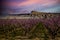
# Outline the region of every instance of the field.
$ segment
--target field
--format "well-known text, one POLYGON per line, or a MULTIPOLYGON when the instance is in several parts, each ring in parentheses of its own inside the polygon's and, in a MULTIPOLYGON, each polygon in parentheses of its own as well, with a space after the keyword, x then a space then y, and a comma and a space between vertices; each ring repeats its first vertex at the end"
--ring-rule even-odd
POLYGON ((25 19, 27 18, 23 19, 25 18, 17 19, 0 19, 0 40, 60 40, 60 18, 59 20, 60 17, 55 17, 53 18, 48 19, 34 18, 29 18, 25 19))

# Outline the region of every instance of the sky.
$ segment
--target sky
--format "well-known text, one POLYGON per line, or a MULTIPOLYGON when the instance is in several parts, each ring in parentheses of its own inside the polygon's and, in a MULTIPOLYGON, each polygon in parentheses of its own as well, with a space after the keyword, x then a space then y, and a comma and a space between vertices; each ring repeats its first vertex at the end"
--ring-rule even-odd
POLYGON ((2 4, 2 8, 1 6, 2 11, 1 14, 15 14, 26 13, 30 13, 32 11, 45 12, 49 12, 53 13, 51 12, 56 13, 60 13, 60 0, 2 0, 1 2, 2 4))

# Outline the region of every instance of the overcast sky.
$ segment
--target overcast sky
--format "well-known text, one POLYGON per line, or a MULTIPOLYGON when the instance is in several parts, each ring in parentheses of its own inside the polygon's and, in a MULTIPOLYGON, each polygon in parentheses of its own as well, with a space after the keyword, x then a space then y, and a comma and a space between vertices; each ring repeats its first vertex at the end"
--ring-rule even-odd
POLYGON ((60 0, 3 0, 1 1, 2 3, 2 7, 3 11, 2 9, 2 14, 6 14, 9 13, 10 15, 10 13, 14 14, 25 13, 30 13, 33 9, 33 11, 46 12, 55 12, 60 13, 60 0))

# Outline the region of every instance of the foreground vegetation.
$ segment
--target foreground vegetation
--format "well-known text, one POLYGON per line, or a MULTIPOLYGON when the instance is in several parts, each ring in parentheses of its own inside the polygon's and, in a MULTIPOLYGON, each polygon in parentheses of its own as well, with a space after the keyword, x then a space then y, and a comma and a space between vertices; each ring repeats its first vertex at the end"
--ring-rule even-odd
POLYGON ((10 40, 21 39, 34 39, 39 40, 37 39, 42 40, 50 40, 48 39, 58 40, 59 37, 60 39, 60 18, 59 20, 60 17, 56 17, 58 18, 45 19, 0 19, 0 39, 4 39, 2 38, 10 40))

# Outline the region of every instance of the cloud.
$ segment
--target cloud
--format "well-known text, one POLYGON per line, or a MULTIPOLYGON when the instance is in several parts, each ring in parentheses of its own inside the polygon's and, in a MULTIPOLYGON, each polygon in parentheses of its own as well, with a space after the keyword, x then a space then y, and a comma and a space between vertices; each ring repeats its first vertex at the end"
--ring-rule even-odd
MULTIPOLYGON (((23 12, 28 12, 26 11, 31 12, 33 10, 39 10, 39 11, 44 8, 46 8, 46 9, 50 7, 52 8, 52 6, 54 6, 58 4, 60 4, 60 0, 5 0, 4 2, 3 0, 3 5, 7 6, 7 8, 14 9, 16 12, 16 9, 18 13, 18 11, 23 12)), ((54 8, 54 10, 55 10, 55 9, 54 8)))
POLYGON ((56 4, 60 2, 59 0, 44 0, 46 1, 42 0, 5 0, 7 1, 2 3, 5 5, 10 6, 26 6, 30 5, 39 4, 44 6, 48 5, 46 6, 51 5, 52 5, 56 4))
POLYGON ((44 12, 49 12, 53 13, 51 12, 56 13, 60 13, 60 4, 56 4, 58 5, 48 6, 49 7, 39 6, 42 8, 37 7, 35 10, 35 11, 44 12))

